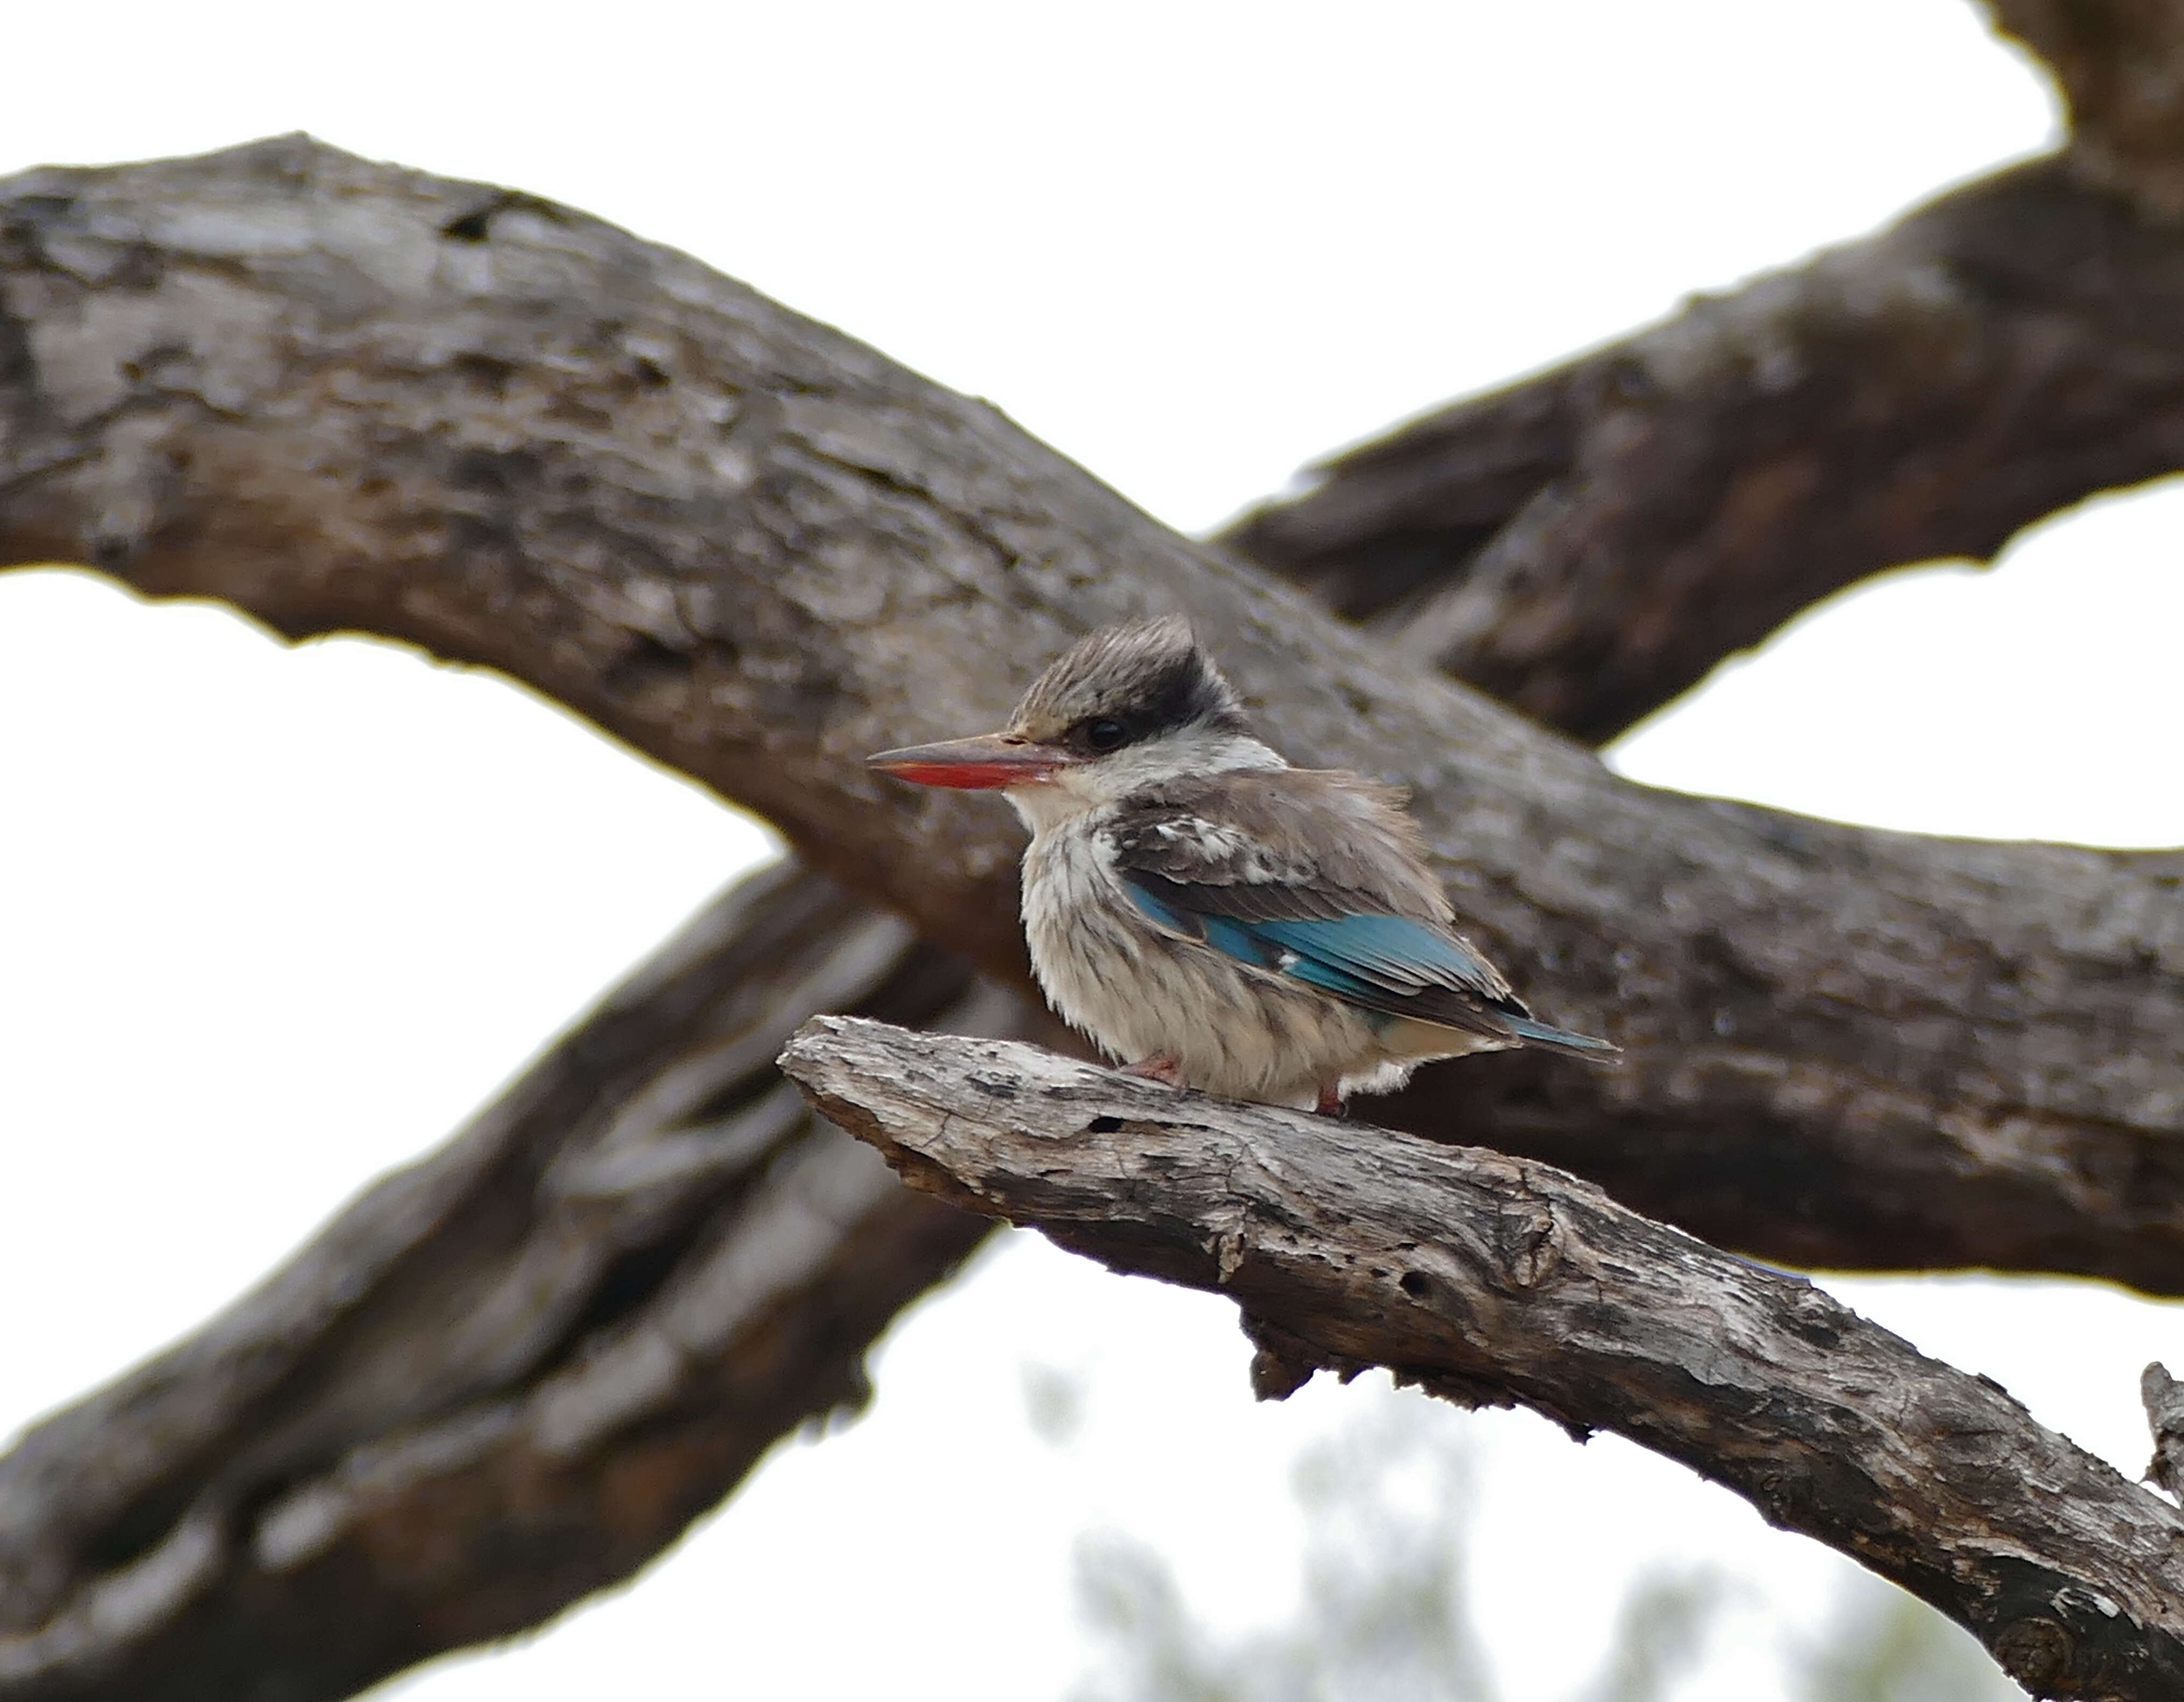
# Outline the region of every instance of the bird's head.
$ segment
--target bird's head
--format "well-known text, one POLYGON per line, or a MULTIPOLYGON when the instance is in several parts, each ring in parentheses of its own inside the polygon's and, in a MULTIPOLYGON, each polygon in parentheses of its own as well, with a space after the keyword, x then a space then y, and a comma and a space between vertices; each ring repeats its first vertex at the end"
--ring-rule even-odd
POLYGON ((1149 785, 1206 773, 1283 766, 1282 760, 1253 735, 1238 695, 1178 617, 1095 631, 1060 656, 1027 691, 1004 730, 977 737, 878 753, 867 760, 873 767, 917 784, 966 789, 1003 789, 1034 826, 1119 799, 1149 785))

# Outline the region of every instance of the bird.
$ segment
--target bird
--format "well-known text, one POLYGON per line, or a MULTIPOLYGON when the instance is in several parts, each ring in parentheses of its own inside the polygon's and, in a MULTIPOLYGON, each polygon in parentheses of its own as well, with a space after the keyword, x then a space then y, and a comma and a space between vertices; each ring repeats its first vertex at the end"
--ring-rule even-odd
POLYGON ((1000 732, 872 755, 872 768, 923 786, 1001 791, 1032 834, 1022 868, 1021 912, 1035 979, 1056 1013, 1131 1074, 1227 1098, 1343 1114, 1350 1095, 1393 1091, 1424 1062, 1524 1046, 1600 1063, 1618 1056, 1613 1043, 1540 1022, 1500 972, 1461 934, 1401 791, 1345 770, 1296 768, 1256 735, 1240 695, 1179 616, 1092 631, 1054 661, 1030 687, 1000 732))

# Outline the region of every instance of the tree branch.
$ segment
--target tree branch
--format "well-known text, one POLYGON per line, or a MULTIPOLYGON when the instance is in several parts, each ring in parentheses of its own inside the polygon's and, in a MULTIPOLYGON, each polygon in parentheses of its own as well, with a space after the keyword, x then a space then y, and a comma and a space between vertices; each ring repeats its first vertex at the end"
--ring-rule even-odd
POLYGON ((1221 544, 1308 588, 1414 659, 1443 668, 1574 736, 1602 744, 1814 602, 1883 568, 1941 558, 1991 559, 2021 528, 2075 500, 2184 468, 2184 8, 2170 0, 1987 0, 1998 26, 2048 63, 2067 103, 2072 132, 2061 152, 1946 193, 1883 233, 1692 304, 1672 320, 1495 393, 1458 401, 1308 469, 1306 488, 1251 509, 1221 533, 1221 544))
MULTIPOLYGON (((703 917, 451 1150, 372 1193, 240 1309, 108 1392, 44 1425, 0 1473, 0 1697, 339 1694, 437 1651, 535 1623, 586 1590, 625 1576, 734 1482, 776 1435, 857 1387, 861 1344, 972 1242, 979 1223, 885 1196, 832 1223, 811 1209, 838 1182, 863 1187, 856 1165, 808 1130, 768 1128, 779 1145, 714 1171, 699 1158, 722 1106, 688 1127, 694 1085, 714 1080, 720 1036, 690 1013, 734 1008, 764 1034, 810 1010, 803 981, 900 933, 815 876, 777 873, 703 917), (818 1236, 808 1269, 784 1270, 760 1307, 668 1384, 629 1390, 628 1373, 705 1281, 681 1273, 762 1268, 787 1235, 818 1236), (694 1169, 651 1191, 650 1217, 573 1212, 522 1172, 593 1163, 584 1152, 599 1141, 694 1169), (499 1311, 491 1338, 449 1340, 420 1287, 467 1270, 462 1287, 512 1292, 541 1270, 555 1275, 516 1312, 499 1311), (371 1356, 426 1343, 450 1350, 410 1388, 356 1403, 371 1356), (588 1406, 625 1420, 572 1452, 539 1415, 588 1406), (530 1215, 510 1240, 510 1165, 530 1215), (766 1189, 748 1178, 771 1165, 794 1183, 766 1189), (648 1504, 630 1504, 633 1476, 650 1484, 648 1504)), ((887 984, 921 992, 878 1005, 899 1020, 944 1019, 968 983, 939 953, 901 944, 887 984)), ((503 214, 564 215, 477 191, 477 237, 503 214)), ((727 1097, 766 1107, 764 1070, 735 1083, 727 1097)), ((13 348, 67 343, 33 318, 13 348)), ((29 269, 87 259, 64 237, 29 269)), ((128 409, 98 424, 92 455, 127 427, 128 409)), ((9 237, 36 248, 37 230, 15 225, 9 237)), ((133 287, 127 259, 106 280, 133 287)), ((10 421, 36 419, 36 394, 10 421)))
POLYGON ((1814 601, 1884 568, 1946 557, 1988 561, 2025 526, 2088 495, 2184 469, 2184 231, 2148 224, 2117 193, 2087 184, 2068 155, 2008 170, 1942 198, 1883 234, 1691 304, 1672 320, 1501 392, 1455 403, 1314 468, 1302 493, 1261 505, 1230 525, 1218 543, 1311 589, 1415 661, 1446 670, 1578 738, 1603 743, 1814 601))
POLYGON ((0 1699, 18 1702, 198 1702, 343 1697, 429 1655, 528 1627, 649 1560, 798 1424, 865 1398, 864 1352, 905 1303, 953 1270, 989 1225, 901 1190, 873 1158, 808 1113, 772 1058, 803 1016, 845 1007, 976 1032, 1041 1032, 1017 1002, 812 874, 783 865, 733 888, 444 1149, 366 1191, 283 1269, 198 1335, 34 1429, 0 1464, 0 1699))
POLYGON ((996 721, 1034 667, 1089 624, 1173 606, 1195 617, 1293 757, 1410 780, 1444 875, 1474 929, 1552 1016, 1615 1035, 1631 1062, 1604 1076, 1523 1058, 1479 1060, 1422 1074, 1404 1118, 1581 1165, 1634 1203, 1781 1262, 1872 1266, 1976 1264, 2098 1273, 2158 1292, 2184 1292, 2184 857, 1964 843, 1875 833, 1638 788, 1494 706, 1378 656, 1358 635, 1155 524, 1001 419, 674 254, 563 209, 362 163, 296 139, 194 160, 90 172, 42 171, 0 185, 0 561, 89 560, 149 594, 220 596, 289 634, 361 628, 502 668, 777 822, 816 864, 1021 985, 1013 826, 993 804, 886 786, 862 767, 865 751, 996 721))
POLYGON ((2176 1381, 2159 1362, 2146 1365, 2141 1378, 2141 1393, 2156 1448, 2145 1477, 2174 1496, 2184 1496, 2184 1385, 2176 1381))
POLYGON ((1116 1270, 1231 1295, 1261 1348, 1253 1375, 1262 1394, 1284 1395, 1323 1366, 1346 1375, 1377 1364, 1462 1405, 1524 1403, 1580 1434, 1611 1429, 1739 1493, 1772 1523, 1811 1535, 1908 1589, 1971 1630, 2017 1680, 2039 1696, 2166 1702, 2184 1693, 2184 1515, 2032 1420, 1999 1387, 1939 1364, 1801 1280, 1754 1267, 1631 1213, 1574 1177, 1522 1160, 1297 1113, 1182 1095, 1009 1042, 939 1041, 868 1022, 821 1018, 800 1030, 782 1062, 822 1112, 878 1148, 909 1182, 956 1205, 1029 1225, 1116 1270))
POLYGON ((2073 170, 2085 182, 2128 197, 2151 221, 2173 223, 2184 215, 2184 8, 2172 0, 1984 0, 2000 32, 2020 42, 2049 67, 2066 104, 2070 132, 2069 153, 2073 170))

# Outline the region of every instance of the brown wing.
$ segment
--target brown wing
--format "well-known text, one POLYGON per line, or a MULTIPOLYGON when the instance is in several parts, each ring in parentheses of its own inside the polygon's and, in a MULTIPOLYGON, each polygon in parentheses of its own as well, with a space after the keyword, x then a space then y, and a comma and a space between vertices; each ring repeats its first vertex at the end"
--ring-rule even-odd
POLYGON ((1294 901, 1319 907, 1309 913, 1332 915, 1377 912, 1446 924, 1453 912, 1425 861, 1423 835, 1401 807, 1401 793, 1342 771, 1284 770, 1231 772, 1175 783, 1147 792, 1127 808, 1111 832, 1116 844, 1138 867, 1193 884, 1234 887, 1239 903, 1286 901, 1246 896, 1251 889, 1271 886, 1299 888, 1294 901))
POLYGON ((1257 776, 1217 776, 1138 801, 1106 830, 1117 871, 1138 906, 1157 922, 1255 968, 1304 981, 1349 1002, 1390 1014, 1500 1035, 1507 1021, 1529 1015, 1500 974, 1450 925, 1447 902, 1404 840, 1389 828, 1386 801, 1348 777, 1295 794, 1290 784, 1327 778, 1290 773, 1271 784, 1257 776))

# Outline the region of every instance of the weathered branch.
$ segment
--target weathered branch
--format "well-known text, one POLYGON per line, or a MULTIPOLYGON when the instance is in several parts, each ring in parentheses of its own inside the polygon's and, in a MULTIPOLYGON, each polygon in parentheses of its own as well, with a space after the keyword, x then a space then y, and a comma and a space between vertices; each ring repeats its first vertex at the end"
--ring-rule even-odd
POLYGON ((1518 1057, 1428 1072, 1400 1115, 1579 1165, 1641 1207, 1786 1263, 1988 1265, 2093 1272, 2163 1292, 2184 1291, 2184 857, 1915 840, 1639 789, 1489 703, 1382 659, 1356 634, 1152 522, 1001 419, 677 256, 563 209, 365 164, 292 140, 197 160, 92 172, 38 172, 0 187, 0 560, 87 559, 148 594, 220 596, 286 633, 374 630, 504 669, 778 822, 813 862, 1000 974, 1020 975, 1012 824, 994 804, 889 788, 862 768, 866 750, 996 720, 1034 665, 1090 623, 1169 606, 1196 617, 1292 756, 1408 779, 1459 907, 1545 1010, 1622 1041, 1630 1066, 1600 1076, 1518 1057))
POLYGON ((1262 1393, 1284 1394, 1322 1366, 1346 1374, 1374 1364, 1464 1405, 1523 1403, 1582 1433, 1613 1430, 1740 1493, 1771 1523, 1813 1536, 1917 1594, 1975 1632, 2013 1676, 2039 1696, 2172 1702, 2184 1687, 2184 1515, 2036 1422, 1997 1386, 1937 1364, 1801 1280, 1754 1267, 1633 1214, 1575 1177, 1522 1160, 1297 1113, 1181 1095, 1018 1044, 935 1040, 868 1022, 821 1018, 801 1030, 782 1061, 822 1111, 880 1149, 909 1182, 955 1204, 1028 1225, 1115 1269, 1231 1295, 1261 1348, 1253 1375, 1262 1393))
POLYGON ((2127 196, 2151 220, 2174 221, 2184 214, 2184 9, 2173 0, 1984 0, 2000 32, 2016 39, 2048 65, 2066 103, 2072 168, 2084 181, 2127 196))
POLYGON ((862 1342, 976 1236, 978 1224, 878 1196, 832 1225, 816 1225, 811 1197, 860 1171, 806 1131, 772 1124, 764 1070, 736 1081, 694 1128, 678 1123, 722 1072, 721 1011, 761 1035, 809 1010, 807 978, 892 940, 890 1015, 946 1020, 964 974, 812 875, 777 875, 703 918, 455 1148, 365 1201, 242 1309, 121 1384, 43 1427, 0 1474, 0 1697, 339 1693, 437 1650, 534 1623, 583 1591, 627 1574, 733 1482, 774 1436, 855 1387, 862 1342), (684 1302, 667 1302, 677 1271, 753 1270, 794 1231, 822 1236, 753 1314, 667 1383, 619 1390, 684 1302), (510 1230, 508 1167, 577 1169, 599 1141, 681 1174, 653 1190, 646 1215, 561 1209, 546 1189, 519 1231, 510 1230), (459 1294, 552 1273, 486 1332, 448 1337, 420 1286, 465 1272, 459 1294), (382 1357, 423 1342, 446 1350, 437 1369, 412 1360, 415 1386, 357 1403, 359 1341, 382 1357), (727 1101, 741 1098, 776 1147, 714 1169, 703 1156, 727 1101), (620 1427, 542 1448, 540 1416, 589 1405, 619 1415, 620 1427), (749 1180, 772 1163, 794 1184, 763 1189, 749 1180), (641 1474, 651 1499, 633 1512, 627 1485, 641 1474))
POLYGON ((2156 1361, 2145 1367, 2141 1381, 2141 1392, 2156 1448, 2146 1478, 2174 1496, 2184 1497, 2184 1387, 2170 1376, 2164 1365, 2156 1361))
MULTIPOLYGON (((481 655, 466 635, 507 617, 577 672, 604 663, 607 698, 661 685, 691 587, 667 572, 599 575, 600 550, 660 569, 644 527, 629 529, 627 505, 673 523, 748 503, 747 532, 798 549, 802 526, 839 548, 838 492, 772 434, 788 413, 830 399, 794 360, 773 363, 785 327, 820 344, 818 365, 881 374, 879 425, 946 433, 884 366, 721 282, 525 197, 371 172, 299 145, 100 179, 119 195, 56 193, 52 176, 0 193, 0 550, 98 559, 149 590, 188 590, 208 552, 240 544, 233 576, 208 588, 298 632, 344 617, 340 587, 360 545, 367 578, 357 624, 481 655), (701 429, 686 440, 673 408, 622 438, 625 393, 648 394, 676 383, 643 345, 661 328, 699 344, 723 327, 703 310, 719 292, 762 382, 694 402, 701 429), (313 463, 318 449, 340 449, 341 433, 304 424, 300 459, 254 448, 237 428, 253 405, 292 431, 319 409, 361 408, 348 438, 393 468, 313 463), (337 342, 370 313, 408 297, 408 310, 351 350, 395 358, 343 371, 337 342), (429 391, 451 376, 476 393, 477 431, 448 434, 429 391), (605 467, 622 506, 588 539, 580 483, 605 467), (510 229, 580 233, 568 243, 522 243, 513 291, 499 290, 510 229), (458 568, 448 584, 402 572, 418 555, 444 555, 458 568), (635 327, 609 313, 583 323, 588 301, 638 302, 635 327), (525 511, 564 534, 543 551, 526 537, 525 511), (299 511, 338 486, 343 504, 314 524, 299 511), (720 448, 652 462, 666 438, 720 448), (566 335, 534 348, 526 315, 543 315, 566 335), (555 632, 566 600, 604 603, 555 632), (535 480, 579 480, 539 508, 535 480)), ((630 1410, 659 1492, 655 1517, 604 1484, 611 1449, 543 1464, 534 1407, 607 1400, 632 1357, 615 1343, 648 1339, 649 1314, 705 1245, 710 1268, 747 1268, 799 1220, 838 1162, 809 1156, 818 1136, 783 1136, 773 1163, 811 1186, 768 1189, 727 1164, 716 1180, 738 1202, 732 1221, 668 1187, 657 1201, 666 1227, 539 1207, 525 1240, 487 1249, 493 1215, 469 1192, 483 1144, 581 1147, 610 1114, 613 1095, 673 1074, 684 1037, 655 1012, 701 984, 716 1007, 749 968, 736 930, 764 929, 739 907, 727 935, 705 924, 663 957, 682 965, 602 1016, 637 1049, 581 1091, 566 1082, 492 1137, 506 1106, 405 1184, 446 1208, 430 1223, 371 1216, 385 1190, 208 1334, 43 1430, 0 1469, 0 1695, 231 1694, 260 1681, 326 1695, 444 1646, 531 1622, 593 1584, 622 1575, 738 1475, 777 1431, 853 1387, 861 1342, 967 1244, 975 1229, 882 1194, 850 1213, 867 1258, 808 1281, 789 1274, 724 1347, 665 1394, 655 1388, 630 1410), (499 1315, 491 1364, 473 1335, 428 1368, 404 1403, 341 1410, 314 1381, 340 1390, 370 1381, 358 1353, 434 1336, 405 1292, 419 1272, 531 1259, 554 1273, 531 1310, 499 1315), (454 1560, 426 1588, 382 1554, 395 1528, 454 1560), (752 1342, 765 1339, 779 1356, 759 1370, 752 1342), (566 1381, 578 1362, 593 1367, 581 1389, 566 1381), (429 1627, 412 1595, 441 1604, 429 1627)), ((1904 1242, 1900 1224, 1840 1240, 1841 1224, 1883 1198, 1903 1178, 1884 1175, 1869 1200, 1795 1163, 1774 1184, 1825 1196, 1809 1233, 1841 1263, 1904 1242)), ((1465 1082, 1502 1139, 1582 1142, 1581 1107, 1538 1114, 1521 1075, 1465 1082)), ((1636 1122, 1610 1125, 1602 1166, 1637 1197, 1672 1193, 1714 1154, 1648 1155, 1636 1122)), ((1613 669, 1586 684, 1564 672, 1555 700, 1570 727, 1598 730, 1601 697, 1651 708, 1613 669)), ((882 925, 836 896, 822 929, 797 947, 799 963, 833 958, 882 925)), ((961 491, 893 491, 912 522, 947 531, 965 519, 961 491)), ((1561 588, 1533 580, 1496 603, 1513 631, 1555 618, 1561 588)), ((2064 1217, 2114 1213, 2082 1174, 2099 1153, 2067 1147, 2059 1169, 2082 1173, 2064 1217)), ((1498 445, 1524 481, 1537 427, 1505 413, 1498 445)), ((587 1072, 604 1044, 597 1024, 540 1067, 587 1072)), ((904 986, 961 971, 902 945, 895 979, 904 986)), ((1751 1177, 1693 1206, 1723 1222, 1750 1208, 1751 1177)), ((787 909, 821 929, 820 912, 800 907, 827 890, 814 876, 781 889, 787 909)), ((889 493, 891 467, 851 454, 835 470, 889 493)), ((1747 572, 1778 555, 1779 535, 1749 530, 1747 572)), ((1717 653, 1739 642, 1733 622, 1695 623, 1717 653)), ((1448 1122, 1450 1106, 1428 1095, 1411 1113, 1432 1125, 1448 1122)), ((2127 1252, 2156 1286, 2171 1255, 2127 1252)), ((755 676, 800 706, 794 672, 755 676)), ((1089 553, 1128 556, 1132 521, 1089 553)), ((2139 1212, 2158 1223, 2171 1208, 2163 1183, 2139 1212)), ((1724 581, 1719 602, 1780 589, 1724 581)), ((906 1020, 943 1014, 928 998, 889 1013, 906 1020)), ((681 1136, 656 1125, 638 1144, 675 1147, 681 1136)), ((2022 1237, 2036 1262, 2049 1245, 2038 1225, 2022 1237)), ((2003 1196, 1975 1200, 1965 1215, 2001 1212, 2003 1196)), ((1765 1247, 1779 1228, 1762 1222, 1746 1244, 1765 1247)), ((761 1102, 763 1073, 735 1091, 761 1102)), ((1947 1245, 1992 1246, 1975 1228, 1947 1245)))
POLYGON ((901 1190, 875 1158, 810 1113, 772 1060, 804 1015, 848 1007, 972 1032, 1022 1032, 1023 1007, 889 918, 859 910, 820 877, 782 866, 728 892, 444 1149, 370 1188, 287 1266, 194 1337, 36 1428, 0 1464, 0 1699, 11 1702, 207 1702, 340 1698, 431 1655, 526 1628, 648 1561, 800 1422, 864 1398, 864 1351, 905 1303, 951 1271, 989 1225, 901 1190))
POLYGON ((2152 224, 2061 156, 2003 172, 1942 198, 1883 234, 1691 305, 1673 320, 1497 393, 1458 402, 1316 468, 1305 490, 1245 515, 1218 541, 1312 589, 1415 661, 1447 670, 1542 720, 1595 743, 1612 737, 1813 602, 1883 568, 1940 558, 1991 559, 2022 527, 2089 494, 2184 469, 2184 229, 2152 224))
POLYGON ((2072 129, 2061 152, 1946 193, 1884 233, 1693 304, 1669 321, 1497 393, 1452 404, 1309 470, 1306 488, 1250 511, 1223 532, 1222 544, 1304 585, 1400 647, 1577 737, 1603 743, 1812 603, 1879 570, 1938 558, 1991 559, 2022 527, 2081 498, 2184 468, 2184 9, 2170 0, 1987 0, 1999 26, 2048 63, 2067 101, 2072 129))

